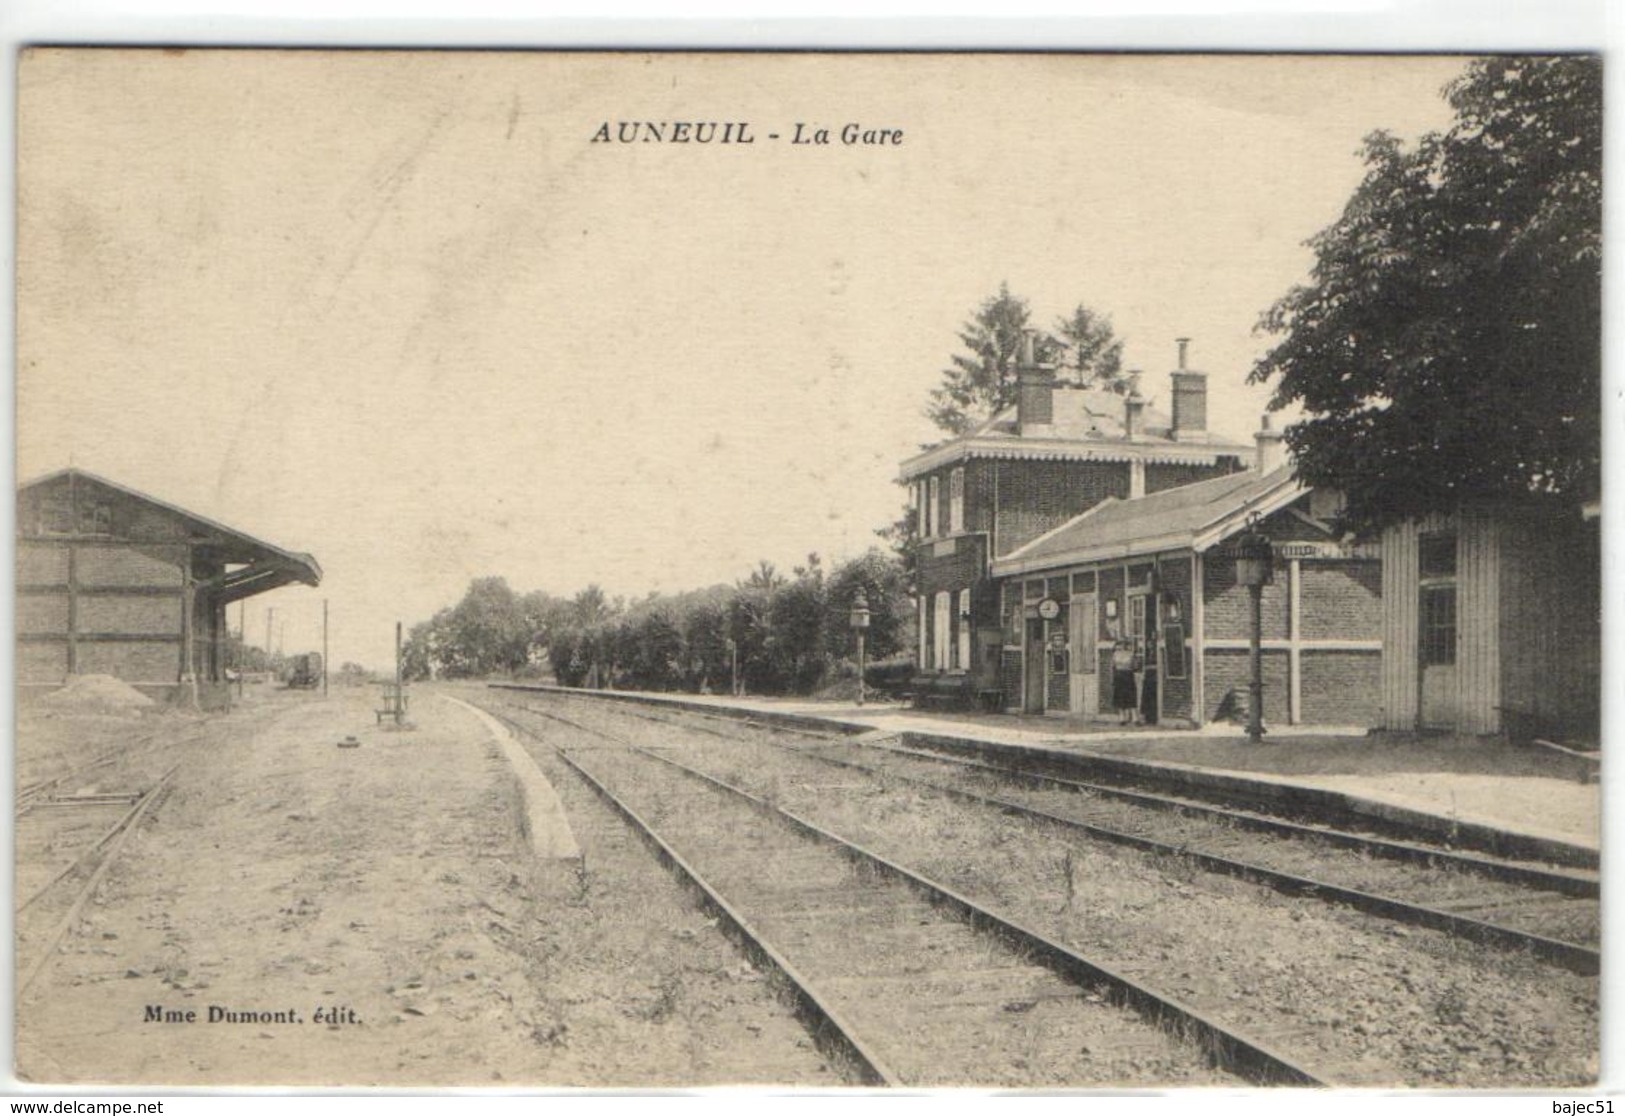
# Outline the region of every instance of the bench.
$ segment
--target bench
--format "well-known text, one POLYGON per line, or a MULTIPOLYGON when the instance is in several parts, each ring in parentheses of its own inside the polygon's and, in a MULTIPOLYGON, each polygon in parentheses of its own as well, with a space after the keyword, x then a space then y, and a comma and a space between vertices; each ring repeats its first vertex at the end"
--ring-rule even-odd
POLYGON ((409 696, 404 685, 398 686, 394 683, 383 683, 382 708, 375 709, 376 723, 380 725, 385 717, 393 718, 397 724, 404 722, 409 704, 409 696))
POLYGON ((979 708, 989 712, 1000 712, 1003 705, 1003 690, 985 687, 971 675, 917 675, 910 680, 909 687, 903 696, 910 701, 913 708, 926 708, 939 707, 958 710, 979 708))

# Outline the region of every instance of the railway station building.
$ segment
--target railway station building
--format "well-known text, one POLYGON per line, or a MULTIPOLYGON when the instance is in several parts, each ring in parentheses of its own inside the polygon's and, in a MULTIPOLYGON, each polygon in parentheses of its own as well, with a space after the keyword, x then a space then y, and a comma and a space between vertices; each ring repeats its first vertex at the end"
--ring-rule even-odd
POLYGON ((1375 725, 1381 722, 1382 585, 1380 548, 1349 544, 1328 525, 1338 498, 1308 490, 1294 479, 1279 432, 1263 428, 1247 446, 1208 433, 1206 375, 1188 368, 1184 343, 1169 379, 1171 406, 1165 414, 1140 395, 1138 383, 1127 395, 1062 385, 1024 351, 1016 404, 973 431, 903 462, 902 479, 911 484, 917 519, 917 693, 1008 711, 1119 719, 1111 659, 1116 639, 1134 644, 1135 707, 1145 721, 1196 725, 1245 711, 1250 615, 1247 590, 1238 584, 1224 545, 1253 522, 1274 541, 1279 575, 1264 591, 1264 713, 1271 724, 1375 725))
POLYGON ((1134 502, 1170 489, 1243 471, 1253 457, 1253 447, 1211 435, 1207 429, 1207 374, 1186 367, 1186 344, 1180 343, 1178 366, 1169 379, 1171 406, 1165 413, 1141 394, 1137 380, 1126 394, 1056 383, 1055 368, 1037 364, 1029 336, 1019 366, 1017 403, 971 431, 913 457, 901 464, 900 479, 909 486, 916 515, 916 588, 918 595, 918 691, 930 690, 968 702, 979 700, 989 707, 1025 709, 1021 686, 1011 688, 1011 654, 1001 588, 994 580, 994 565, 1106 500, 1134 502))
POLYGON ((24 484, 18 490, 16 565, 17 677, 20 697, 59 687, 75 674, 110 674, 158 699, 196 692, 204 700, 225 681, 228 604, 288 584, 318 585, 322 570, 311 555, 289 551, 84 470, 70 467, 24 484))
POLYGON ((1272 727, 1306 724, 1370 727, 1381 720, 1382 570, 1379 547, 1346 541, 1330 525, 1338 500, 1302 486, 1282 451, 1280 434, 1261 429, 1255 468, 1129 501, 1108 500, 992 564, 1004 620, 1001 687, 1023 712, 1117 717, 1124 695, 1114 692, 1114 646, 1132 645, 1132 707, 1146 723, 1194 725, 1246 716, 1250 676, 1251 607, 1228 544, 1244 532, 1256 529, 1272 542, 1275 577, 1261 591, 1261 637, 1264 721, 1272 727))

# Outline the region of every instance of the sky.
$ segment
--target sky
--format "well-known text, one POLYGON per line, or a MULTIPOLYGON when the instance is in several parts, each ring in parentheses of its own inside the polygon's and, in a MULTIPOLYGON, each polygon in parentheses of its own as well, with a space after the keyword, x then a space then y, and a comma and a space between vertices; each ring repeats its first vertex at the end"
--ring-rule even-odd
POLYGON ((1377 127, 1409 138, 1450 121, 1439 91, 1466 63, 1453 57, 714 55, 191 51, 37 51, 22 58, 19 81, 17 472, 20 481, 73 463, 320 561, 322 587, 279 590, 248 602, 249 640, 264 644, 266 608, 276 608, 284 650, 318 649, 323 599, 331 605, 331 659, 388 666, 396 619, 410 625, 455 602, 478 575, 567 597, 592 582, 629 597, 738 580, 762 558, 786 569, 818 551, 830 563, 860 554, 903 507, 897 463, 939 435, 922 414, 967 317, 1005 281, 1047 326, 1080 302, 1108 315, 1155 403, 1165 404, 1177 337, 1191 337, 1191 366, 1209 373, 1210 428, 1243 440, 1257 427, 1269 390, 1243 382, 1269 339, 1253 331, 1261 312, 1308 273, 1306 239, 1335 219, 1361 177, 1360 140, 1377 127), (749 122, 753 145, 593 144, 600 125, 626 120, 749 122), (845 124, 903 130, 897 146, 841 145, 845 124), (835 132, 829 145, 790 144, 797 123, 835 132))

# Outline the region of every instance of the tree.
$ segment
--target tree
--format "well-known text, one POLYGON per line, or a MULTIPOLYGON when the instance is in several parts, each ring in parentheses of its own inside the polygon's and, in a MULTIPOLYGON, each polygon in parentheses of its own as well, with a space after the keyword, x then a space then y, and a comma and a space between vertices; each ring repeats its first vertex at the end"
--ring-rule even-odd
POLYGON ((1070 315, 1057 321, 1056 331, 1063 349, 1062 363, 1072 379, 1081 386, 1127 394, 1129 382, 1122 369, 1123 342, 1116 338, 1109 316, 1099 313, 1080 303, 1074 309, 1070 315))
POLYGON ((885 659, 907 648, 912 637, 915 613, 909 593, 909 581, 903 565, 895 558, 873 548, 839 567, 830 575, 826 597, 826 651, 834 660, 855 655, 855 638, 850 626, 850 615, 857 590, 862 589, 867 600, 871 619, 866 635, 866 651, 871 660, 885 659))
POLYGON ((1016 368, 1022 335, 1031 316, 1027 301, 1011 293, 1007 283, 1001 283, 998 293, 985 301, 958 334, 968 352, 951 355, 951 366, 944 370, 942 385, 933 390, 927 414, 941 429, 958 436, 1014 401, 1016 368))
POLYGON ((1426 134, 1411 151, 1383 131, 1369 135, 1362 151, 1367 173, 1339 220, 1308 242, 1316 256, 1310 283, 1294 288, 1263 315, 1259 329, 1280 338, 1250 374, 1253 383, 1278 378, 1271 408, 1300 403, 1309 416, 1286 431, 1302 480, 1345 492, 1344 526, 1367 534, 1399 520, 1476 502, 1560 496, 1571 501, 1595 496, 1600 489, 1601 185, 1601 63, 1596 57, 1481 58, 1445 90, 1457 118, 1447 132, 1426 134))
MULTIPOLYGON (((957 437, 1016 401, 1017 372, 1022 336, 1029 327, 1031 313, 1027 301, 1011 293, 1007 283, 1001 283, 998 293, 985 301, 958 334, 967 351, 952 355, 941 385, 933 390, 927 414, 938 426, 957 437)), ((1059 364, 1067 370, 1068 377, 1083 385, 1126 392, 1121 366, 1122 342, 1115 337, 1109 317, 1080 304, 1068 316, 1058 320, 1056 334, 1035 330, 1035 358, 1042 362, 1059 364)))

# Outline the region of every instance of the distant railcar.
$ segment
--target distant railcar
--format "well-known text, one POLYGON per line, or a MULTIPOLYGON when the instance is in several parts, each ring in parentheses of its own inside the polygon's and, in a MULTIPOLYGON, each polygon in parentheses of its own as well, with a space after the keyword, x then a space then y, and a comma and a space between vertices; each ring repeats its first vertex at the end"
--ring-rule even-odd
POLYGON ((288 687, 293 688, 314 688, 320 685, 323 672, 323 660, 321 654, 313 652, 295 656, 288 679, 288 687))

